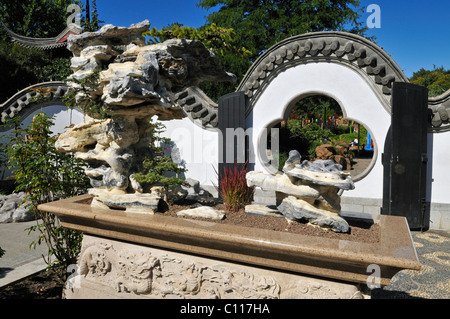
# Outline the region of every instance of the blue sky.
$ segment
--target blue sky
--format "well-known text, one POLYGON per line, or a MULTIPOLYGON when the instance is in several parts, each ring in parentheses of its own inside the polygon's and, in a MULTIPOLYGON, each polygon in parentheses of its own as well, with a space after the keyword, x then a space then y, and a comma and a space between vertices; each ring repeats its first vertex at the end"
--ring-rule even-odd
MULTIPOLYGON (((361 5, 366 7, 371 4, 379 4, 381 16, 381 28, 370 29, 367 35, 377 37, 377 44, 381 47, 393 58, 408 77, 421 68, 433 69, 434 64, 438 67, 442 66, 446 69, 450 69, 450 0, 361 0, 361 5)), ((196 6, 197 0, 97 0, 97 5, 101 19, 108 23, 120 26, 127 26, 148 19, 153 27, 160 28, 175 22, 179 22, 186 26, 197 27, 204 25, 206 21, 205 17, 209 12, 196 6)), ((365 12, 360 19, 365 23, 372 13, 365 12)))

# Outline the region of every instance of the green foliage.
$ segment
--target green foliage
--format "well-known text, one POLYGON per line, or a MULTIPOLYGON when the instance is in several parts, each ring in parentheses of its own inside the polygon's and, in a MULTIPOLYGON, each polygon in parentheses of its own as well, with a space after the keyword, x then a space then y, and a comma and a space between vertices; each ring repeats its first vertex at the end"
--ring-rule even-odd
POLYGON ((335 148, 340 145, 346 147, 353 141, 359 137, 361 143, 367 135, 367 130, 364 126, 360 125, 360 133, 355 132, 349 133, 349 126, 341 126, 328 129, 323 129, 315 123, 302 126, 299 120, 288 120, 285 127, 280 127, 280 160, 279 166, 282 168, 289 152, 294 149, 299 151, 302 156, 309 156, 312 160, 317 156, 315 151, 318 146, 325 144, 332 144, 335 148))
POLYGON ((84 167, 82 162, 69 155, 57 152, 54 146, 56 139, 50 129, 53 124, 53 118, 47 116, 42 112, 34 116, 31 124, 26 128, 20 128, 20 122, 16 119, 11 120, 15 128, 8 149, 9 165, 14 171, 17 192, 26 192, 25 205, 33 211, 38 221, 37 225, 29 228, 29 232, 39 231, 39 236, 37 242, 32 242, 31 246, 34 247, 44 241, 48 247, 48 267, 56 271, 61 279, 65 280, 67 266, 75 263, 81 244, 82 234, 78 232, 61 227, 59 221, 55 215, 37 210, 39 204, 50 202, 60 199, 84 194, 89 186, 89 182, 84 173, 84 167))
POLYGON ((34 50, 22 47, 16 44, 0 39, 0 68, 2 72, 0 76, 0 86, 2 89, 0 92, 0 102, 4 101, 19 91, 32 84, 50 81, 63 81, 72 72, 70 68, 70 52, 64 49, 59 49, 51 51, 34 50))
POLYGON ((104 100, 100 97, 91 95, 91 93, 98 90, 98 86, 100 73, 100 70, 98 70, 80 80, 73 78, 69 81, 79 84, 75 88, 71 88, 63 98, 64 102, 68 108, 72 109, 76 107, 80 107, 82 109, 83 113, 95 118, 105 118, 109 117, 105 109, 105 105, 104 100))
MULTIPOLYGON (((243 48, 250 53, 244 56, 232 53, 224 55, 221 59, 224 69, 236 75, 239 83, 251 65, 263 52, 282 40, 292 36, 315 31, 328 31, 332 30, 347 31, 363 35, 366 29, 358 20, 365 9, 359 8, 360 0, 337 0, 333 1, 325 0, 211 0, 199 0, 197 6, 206 9, 218 9, 207 16, 208 24, 213 24, 225 28, 232 29, 236 31, 233 43, 235 47, 243 48)), ((236 86, 230 86, 228 93, 233 92, 236 86)), ((214 91, 214 86, 209 85, 209 90, 214 91)))
POLYGON ((248 172, 246 165, 241 169, 239 169, 237 164, 234 164, 233 168, 229 167, 225 167, 223 172, 220 172, 219 177, 219 187, 216 187, 219 192, 220 196, 224 202, 227 211, 232 212, 236 212, 243 208, 252 202, 253 198, 254 191, 254 187, 247 187, 247 181, 246 176, 248 172))
POLYGON ((340 116, 342 116, 342 111, 341 107, 337 101, 330 97, 322 95, 312 95, 304 98, 297 102, 294 108, 293 112, 306 118, 308 114, 313 114, 317 113, 319 118, 326 118, 329 116, 334 116, 334 113, 336 113, 340 116))
POLYGON ((65 81, 69 75, 73 73, 70 67, 71 66, 71 62, 70 58, 58 57, 53 59, 47 64, 42 67, 42 81, 65 81))
POLYGON ((81 25, 83 29, 83 32, 94 32, 100 29, 102 24, 106 21, 100 20, 96 2, 96 0, 92 0, 92 4, 90 4, 90 0, 85 1, 86 3, 76 0, 75 3, 81 7, 84 14, 81 19, 81 25))
MULTIPOLYGON (((160 31, 154 28, 143 34, 149 36, 149 43, 151 44, 163 42, 169 39, 188 39, 201 41, 207 49, 211 50, 219 59, 223 65, 224 69, 235 74, 239 74, 244 75, 248 68, 247 60, 252 56, 252 52, 248 50, 245 46, 241 45, 237 42, 238 36, 234 29, 221 27, 213 23, 198 28, 186 27, 178 23, 175 23, 167 27, 163 27, 160 31)), ((238 83, 226 83, 204 82, 201 87, 209 97, 215 100, 224 95, 235 90, 238 83)))
POLYGON ((274 0, 244 0, 199 0, 197 5, 205 9, 211 9, 219 5, 220 9, 207 16, 209 23, 215 23, 220 26, 239 30, 240 40, 247 48, 253 52, 255 58, 266 49, 286 38, 308 32, 333 30, 340 31, 347 30, 356 33, 362 33, 366 30, 358 20, 363 9, 353 9, 361 4, 358 0, 338 0, 334 1, 324 0, 274 0), (347 25, 352 25, 352 29, 348 30, 347 25))
POLYGON ((5 254, 5 250, 3 250, 0 246, 0 258, 5 254))
POLYGON ((180 174, 185 172, 187 170, 177 165, 179 164, 173 162, 171 156, 165 155, 165 151, 168 151, 169 139, 162 137, 161 134, 164 131, 165 127, 161 122, 151 122, 152 130, 150 134, 152 138, 152 143, 148 146, 150 146, 152 156, 145 159, 143 163, 143 170, 133 176, 145 188, 153 185, 164 186, 166 194, 170 186, 176 186, 185 185, 185 181, 177 177, 180 174), (175 174, 176 176, 170 176, 175 174))
POLYGON ((315 123, 311 123, 310 125, 304 126, 297 125, 298 121, 296 120, 291 120, 287 122, 287 126, 290 132, 290 139, 296 139, 296 144, 302 147, 298 147, 298 151, 302 154, 307 154, 311 156, 311 157, 315 157, 315 150, 317 146, 324 144, 324 142, 330 140, 333 135, 331 131, 326 129, 323 129, 315 123))
POLYGON ((55 0, 51 1, 45 0, 23 0, 19 1, 13 0, 0 0, 0 16, 4 22, 10 29, 16 33, 27 37, 44 38, 54 37, 64 30, 69 13, 66 12, 67 7, 74 2, 71 0, 55 0))
MULTIPOLYGON (((69 67, 71 54, 66 48, 45 51, 41 50, 25 48, 12 42, 4 30, 0 27, 0 68, 2 72, 0 79, 0 85, 2 89, 0 93, 0 101, 2 102, 20 90, 32 84, 49 81, 64 80, 71 71, 69 67)), ((47 1, 43 0, 26 0, 22 1, 8 0, 0 0, 0 18, 9 29, 20 35, 36 38, 45 38, 57 36, 66 26, 66 21, 68 14, 66 10, 67 6, 72 3, 72 0, 47 1)))
POLYGON ((429 88, 429 96, 432 97, 440 95, 444 93, 450 89, 450 70, 446 70, 442 67, 438 68, 435 66, 433 70, 426 70, 423 68, 418 71, 414 73, 410 80, 411 83, 423 86, 429 88))
POLYGON ((212 50, 215 55, 222 56, 227 52, 231 52, 235 54, 246 54, 250 53, 243 48, 235 47, 234 40, 236 37, 236 33, 233 29, 220 27, 213 23, 212 24, 203 26, 199 28, 186 27, 178 23, 175 23, 167 27, 164 27, 160 30, 153 28, 149 31, 144 33, 144 35, 149 36, 149 43, 152 44, 160 43, 170 39, 182 39, 199 40, 204 44, 206 48, 212 50))

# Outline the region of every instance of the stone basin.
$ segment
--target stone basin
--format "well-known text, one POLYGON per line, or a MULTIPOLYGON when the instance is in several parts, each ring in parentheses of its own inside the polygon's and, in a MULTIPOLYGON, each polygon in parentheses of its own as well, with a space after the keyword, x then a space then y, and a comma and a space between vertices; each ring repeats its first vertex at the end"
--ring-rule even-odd
POLYGON ((135 214, 112 210, 93 208, 85 202, 91 195, 85 195, 38 206, 38 210, 52 212, 59 217, 63 226, 67 228, 81 231, 86 234, 189 254, 204 256, 210 258, 305 275, 317 276, 322 278, 360 284, 366 284, 373 271, 373 265, 378 265, 380 272, 379 282, 382 287, 388 285, 395 274, 404 269, 420 270, 421 266, 418 259, 407 222, 404 217, 380 215, 373 222, 378 223, 381 230, 379 243, 367 243, 310 236, 196 220, 171 217, 160 214, 150 215, 135 214))

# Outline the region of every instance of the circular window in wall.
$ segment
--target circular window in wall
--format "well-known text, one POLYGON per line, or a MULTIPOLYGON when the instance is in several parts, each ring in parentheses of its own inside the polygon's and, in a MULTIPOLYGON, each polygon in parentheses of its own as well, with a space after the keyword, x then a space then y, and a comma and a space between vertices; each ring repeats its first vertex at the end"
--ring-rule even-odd
POLYGON ((278 130, 268 130, 267 145, 267 158, 271 160, 271 166, 278 165, 278 170, 281 172, 291 150, 298 150, 304 160, 333 160, 342 166, 344 171, 350 174, 354 181, 362 180, 368 174, 375 163, 376 157, 376 142, 370 133, 369 129, 362 124, 346 118, 338 102, 330 97, 322 95, 313 95, 304 98, 294 103, 288 108, 283 121, 274 123, 270 127, 278 130), (272 132, 276 132, 277 138, 272 132))

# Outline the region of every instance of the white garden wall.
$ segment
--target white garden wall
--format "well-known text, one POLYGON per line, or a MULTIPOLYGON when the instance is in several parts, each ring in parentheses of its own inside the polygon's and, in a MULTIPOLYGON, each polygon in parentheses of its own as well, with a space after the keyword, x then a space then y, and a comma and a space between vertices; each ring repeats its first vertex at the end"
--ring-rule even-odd
MULTIPOLYGON (((370 168, 370 172, 360 181, 356 183, 356 190, 344 192, 344 196, 368 198, 381 198, 383 190, 383 167, 381 161, 381 152, 384 148, 384 144, 390 125, 390 116, 368 83, 358 73, 344 65, 328 63, 312 63, 292 67, 279 74, 264 91, 256 102, 247 120, 247 125, 253 127, 253 135, 251 139, 251 145, 255 148, 255 153, 259 154, 259 140, 264 128, 269 127, 274 123, 282 121, 287 113, 295 102, 309 95, 317 94, 328 95, 339 103, 344 113, 345 118, 357 121, 369 129, 375 141, 374 165, 370 168)), ((269 172, 257 154, 255 164, 255 171, 269 172)))

